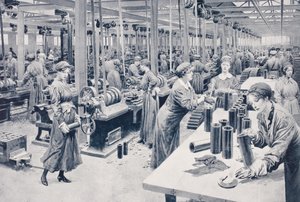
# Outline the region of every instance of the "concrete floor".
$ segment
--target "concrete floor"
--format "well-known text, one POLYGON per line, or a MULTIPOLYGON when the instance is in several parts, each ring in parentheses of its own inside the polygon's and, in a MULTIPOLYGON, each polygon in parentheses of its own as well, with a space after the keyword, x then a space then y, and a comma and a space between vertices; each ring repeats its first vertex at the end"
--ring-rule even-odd
MULTIPOLYGON (((72 183, 68 184, 58 182, 56 178, 58 173, 49 173, 48 178, 49 187, 43 186, 40 182, 40 178, 42 171, 42 164, 39 160, 47 148, 31 144, 37 132, 37 128, 22 117, 18 119, 0 124, 0 130, 18 134, 26 134, 28 143, 28 152, 32 153, 32 158, 31 162, 32 168, 28 168, 18 171, 4 164, 0 164, 0 171, 1 175, 0 182, 0 201, 7 202, 70 202, 103 202, 155 202, 164 201, 164 195, 144 190, 142 187, 142 182, 153 171, 149 167, 151 152, 145 145, 137 144, 138 136, 137 131, 133 134, 136 138, 129 143, 129 155, 123 157, 123 159, 118 159, 116 152, 104 159, 82 155, 83 164, 74 170, 66 174, 66 177, 72 180, 72 183)), ((194 131, 186 129, 186 124, 190 114, 188 114, 183 120, 181 124, 181 142, 194 131)), ((178 198, 179 202, 186 201, 188 199, 178 198)))

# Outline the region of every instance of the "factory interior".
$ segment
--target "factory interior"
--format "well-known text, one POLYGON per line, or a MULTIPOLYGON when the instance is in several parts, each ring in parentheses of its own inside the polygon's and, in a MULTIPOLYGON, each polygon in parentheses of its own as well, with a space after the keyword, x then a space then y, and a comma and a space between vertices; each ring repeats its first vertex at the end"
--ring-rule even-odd
POLYGON ((0 201, 19 202, 85 202, 216 202, 223 201, 252 202, 300 202, 300 54, 300 0, 40 0, 0 0, 0 201))

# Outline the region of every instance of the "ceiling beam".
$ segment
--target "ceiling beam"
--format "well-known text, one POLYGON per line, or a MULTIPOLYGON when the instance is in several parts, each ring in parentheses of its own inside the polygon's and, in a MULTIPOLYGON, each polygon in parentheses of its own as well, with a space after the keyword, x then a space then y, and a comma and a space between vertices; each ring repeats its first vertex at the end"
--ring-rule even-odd
MULTIPOLYGON (((232 7, 234 6, 227 7, 223 6, 225 7, 213 7, 213 10, 219 10, 221 12, 228 12, 245 11, 255 11, 255 8, 253 6, 239 7, 232 7)), ((269 10, 276 10, 280 11, 280 6, 260 6, 260 10, 262 11, 269 10)), ((300 9, 300 4, 296 5, 286 5, 284 6, 284 10, 293 10, 300 9)))
MULTIPOLYGON (((232 13, 230 14, 225 14, 225 18, 230 17, 228 18, 243 17, 254 17, 259 16, 259 13, 232 13)), ((290 15, 299 16, 300 14, 300 12, 284 12, 284 16, 292 16, 290 15)), ((279 16, 281 15, 280 12, 276 13, 264 13, 265 16, 279 16)))
POLYGON ((38 10, 47 10, 62 9, 59 6, 51 4, 30 4, 26 5, 22 5, 18 6, 19 11, 30 12, 38 10))
MULTIPOLYGON (((38 0, 38 1, 47 3, 52 4, 54 4, 58 6, 63 6, 71 8, 74 8, 75 6, 75 2, 71 0, 63 0, 65 1, 57 0, 38 0)), ((152 18, 148 18, 148 20, 145 16, 137 15, 133 14, 129 12, 124 12, 123 10, 122 14, 124 19, 126 20, 126 18, 131 19, 145 21, 146 23, 147 19, 149 22, 151 19, 152 18)), ((103 16, 104 15, 117 16, 119 15, 119 11, 118 10, 102 7, 103 16)), ((169 22, 167 21, 162 20, 158 20, 158 23, 161 25, 169 25, 169 22)), ((179 27, 178 23, 172 23, 172 26, 175 27, 179 27)), ((91 6, 89 5, 87 5, 87 10, 90 11, 91 11, 91 6)), ((95 10, 97 14, 98 12, 98 6, 95 6, 95 10)), ((190 27, 190 29, 195 29, 192 27, 190 27)))
MULTIPOLYGON (((24 24, 24 25, 35 26, 46 26, 50 27, 54 29, 59 29, 65 27, 67 26, 61 24, 55 23, 56 24, 52 23, 49 23, 41 21, 33 21, 31 20, 29 21, 25 19, 24 24)), ((3 19, 3 23, 8 23, 8 24, 10 23, 17 24, 17 19, 3 19)))

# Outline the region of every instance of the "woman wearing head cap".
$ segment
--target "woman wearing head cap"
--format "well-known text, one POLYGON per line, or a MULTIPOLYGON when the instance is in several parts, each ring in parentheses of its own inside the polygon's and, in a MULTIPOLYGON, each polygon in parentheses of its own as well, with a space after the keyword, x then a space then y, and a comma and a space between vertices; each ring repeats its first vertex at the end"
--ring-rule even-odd
POLYGON ((128 72, 129 76, 133 76, 139 78, 140 76, 138 72, 138 69, 140 65, 141 61, 141 57, 139 56, 135 56, 134 59, 134 63, 129 66, 128 72))
POLYGON ((16 80, 18 76, 17 71, 17 60, 13 57, 13 53, 12 52, 8 52, 7 59, 5 63, 8 75, 12 80, 16 80))
POLYGON ((179 146, 180 135, 179 132, 180 127, 180 123, 183 117, 190 111, 196 108, 204 99, 205 97, 197 98, 195 93, 192 87, 189 82, 191 81, 193 74, 193 69, 190 63, 185 62, 176 67, 176 75, 179 77, 174 84, 167 99, 165 103, 159 110, 156 120, 154 133, 154 137, 153 150, 151 160, 151 167, 156 168, 179 146))
POLYGON ((68 77, 70 65, 66 61, 62 61, 56 64, 57 75, 49 89, 51 97, 51 102, 54 113, 53 122, 51 130, 49 147, 41 159, 44 167, 44 171, 41 177, 41 183, 46 186, 48 186, 47 175, 48 171, 53 172, 59 171, 59 174, 57 178, 59 182, 61 181, 67 183, 72 182, 64 176, 64 172, 70 171, 76 168, 82 162, 76 135, 76 130, 70 130, 69 125, 76 122, 80 122, 80 119, 76 112, 76 109, 72 101, 73 96, 70 88, 66 81, 68 77))
POLYGON ((115 59, 113 64, 111 64, 110 68, 108 70, 107 76, 107 80, 109 84, 110 87, 114 87, 120 90, 122 89, 122 83, 119 70, 120 72, 119 66, 121 65, 119 60, 117 59, 115 59))
POLYGON ((39 62, 35 61, 34 60, 34 54, 30 54, 29 56, 33 61, 28 65, 25 74, 24 72, 22 83, 30 88, 29 108, 28 113, 28 117, 31 122, 35 122, 36 120, 36 114, 32 114, 31 111, 32 111, 34 106, 38 104, 40 104, 44 102, 44 95, 42 91, 44 89, 47 87, 48 83, 47 79, 44 77, 43 72, 43 67, 39 62))
POLYGON ((210 91, 212 95, 217 97, 217 101, 216 106, 219 107, 223 107, 223 99, 222 99, 225 92, 232 92, 238 89, 239 87, 239 83, 237 79, 233 75, 229 73, 231 61, 231 57, 227 56, 223 56, 221 60, 222 61, 221 65, 222 71, 219 75, 211 79, 209 86, 209 93, 210 91))
POLYGON ((256 158, 249 168, 241 168, 236 173, 236 177, 241 178, 250 178, 263 176, 270 172, 277 169, 280 164, 284 162, 285 178, 285 184, 286 202, 297 202, 300 198, 300 129, 293 117, 293 116, 280 106, 271 101, 272 93, 270 86, 265 83, 258 83, 251 86, 249 90, 248 101, 258 113, 257 117, 258 121, 258 131, 251 129, 247 129, 242 132, 248 135, 251 139, 254 145, 254 146, 262 148, 269 145, 269 151, 261 158, 256 158))
POLYGON ((267 61, 263 67, 262 69, 265 69, 269 71, 269 74, 271 77, 278 78, 280 74, 280 63, 278 58, 276 58, 277 51, 272 49, 271 49, 269 53, 270 55, 269 59, 267 61))
POLYGON ((299 87, 297 83, 292 77, 292 76, 294 72, 293 65, 289 63, 286 63, 283 68, 282 72, 283 76, 278 79, 275 85, 275 96, 276 102, 280 104, 287 110, 292 114, 300 114, 299 102, 300 96, 299 87))
POLYGON ((142 114, 142 118, 140 134, 140 140, 137 142, 147 144, 151 149, 153 142, 153 137, 155 121, 159 106, 158 96, 157 94, 159 90, 159 88, 157 87, 159 80, 150 69, 150 61, 147 59, 143 59, 139 68, 139 73, 144 75, 143 76, 139 87, 144 91, 144 98, 142 114))
POLYGON ((163 74, 167 73, 169 68, 168 69, 168 64, 166 58, 167 58, 165 54, 161 54, 160 57, 160 73, 163 74))

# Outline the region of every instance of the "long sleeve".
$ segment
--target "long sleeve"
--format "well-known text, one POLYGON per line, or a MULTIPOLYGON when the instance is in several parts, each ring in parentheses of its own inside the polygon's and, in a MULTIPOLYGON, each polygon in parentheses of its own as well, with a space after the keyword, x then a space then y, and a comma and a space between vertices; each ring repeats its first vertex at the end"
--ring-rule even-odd
POLYGON ((274 96, 276 103, 280 104, 281 106, 282 104, 282 98, 281 93, 282 95, 282 89, 283 85, 282 87, 283 84, 280 80, 280 78, 276 83, 275 85, 274 96))
POLYGON ((208 91, 211 92, 215 90, 216 88, 216 79, 214 78, 213 77, 210 81, 209 85, 208 86, 208 91))
POLYGON ((55 86, 51 86, 49 87, 49 91, 51 98, 51 106, 53 110, 55 115, 57 115, 60 102, 60 98, 61 96, 57 87, 55 86))
POLYGON ((231 88, 236 90, 240 88, 240 85, 238 79, 235 77, 233 77, 233 79, 232 83, 231 88))
POLYGON ((189 110, 191 110, 195 109, 197 105, 197 101, 194 99, 192 98, 194 97, 192 93, 192 92, 187 89, 181 88, 179 88, 174 91, 174 98, 175 100, 180 106, 189 110))
POLYGON ((276 169, 283 160, 287 151, 288 147, 294 136, 295 130, 295 121, 290 116, 287 116, 283 117, 277 118, 277 123, 275 122, 274 128, 271 132, 274 140, 271 143, 269 152, 265 154, 264 160, 268 161, 267 162, 267 166, 268 172, 272 172, 271 171, 276 169))
POLYGON ((252 140, 254 145, 255 146, 261 148, 265 148, 263 147, 267 146, 266 139, 264 137, 262 132, 260 131, 258 131, 257 136, 252 140))

